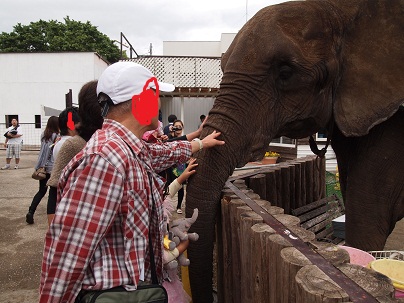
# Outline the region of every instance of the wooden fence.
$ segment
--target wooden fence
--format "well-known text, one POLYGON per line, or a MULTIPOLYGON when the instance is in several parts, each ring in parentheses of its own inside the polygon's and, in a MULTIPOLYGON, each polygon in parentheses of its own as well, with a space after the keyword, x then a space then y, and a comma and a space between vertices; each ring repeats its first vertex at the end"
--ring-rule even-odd
MULTIPOLYGON (((221 204, 221 218, 218 222, 217 231, 217 242, 218 260, 217 279, 218 301, 227 303, 262 302, 279 303, 300 302, 368 302, 351 300, 347 292, 316 266, 289 241, 264 222, 262 216, 252 209, 230 189, 224 188, 221 204)), ((389 279, 369 269, 349 263, 349 254, 338 246, 316 241, 314 233, 302 228, 298 218, 288 214, 290 210, 312 202, 323 197, 325 192, 324 169, 324 161, 313 157, 308 157, 251 172, 230 179, 239 190, 254 201, 310 247, 314 251, 319 254, 367 292, 374 302, 394 302, 394 289, 389 279)))
MULTIPOLYGON (((325 197, 325 159, 318 158, 315 156, 308 156, 266 167, 254 171, 229 178, 232 182, 234 180, 235 184, 244 184, 239 187, 243 190, 247 187, 260 196, 261 199, 271 201, 271 206, 278 206, 283 208, 286 214, 290 214, 292 209, 295 209, 325 197)), ((227 193, 225 188, 224 193, 227 193)))

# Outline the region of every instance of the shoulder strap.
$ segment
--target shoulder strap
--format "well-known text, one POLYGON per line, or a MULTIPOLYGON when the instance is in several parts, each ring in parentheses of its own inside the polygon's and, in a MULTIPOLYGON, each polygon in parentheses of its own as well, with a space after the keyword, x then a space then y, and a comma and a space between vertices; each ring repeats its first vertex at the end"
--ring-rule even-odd
POLYGON ((154 254, 152 242, 150 232, 150 227, 149 229, 149 247, 150 255, 151 273, 152 283, 154 284, 158 284, 158 282, 156 268, 154 257, 154 254))
MULTIPOLYGON (((151 273, 152 283, 154 284, 158 284, 158 282, 156 268, 154 257, 154 254, 152 242, 150 232, 150 225, 149 228, 149 232, 148 236, 149 240, 149 251, 150 255, 151 273)), ((153 188, 150 176, 148 173, 150 187, 152 200, 152 212, 154 209, 154 204, 155 206, 154 200, 152 188, 153 190, 153 188)), ((125 143, 131 151, 134 156, 136 156, 131 146, 125 141, 124 140, 125 143)))

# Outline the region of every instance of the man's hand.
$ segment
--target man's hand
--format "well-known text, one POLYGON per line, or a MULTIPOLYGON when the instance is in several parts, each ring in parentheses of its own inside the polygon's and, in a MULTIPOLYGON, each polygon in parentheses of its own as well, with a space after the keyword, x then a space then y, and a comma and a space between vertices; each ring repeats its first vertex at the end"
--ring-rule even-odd
POLYGON ((221 133, 214 130, 210 135, 206 136, 203 140, 195 139, 191 142, 192 152, 193 154, 203 148, 209 148, 214 146, 226 144, 224 143, 226 142, 219 140, 216 139, 221 133))

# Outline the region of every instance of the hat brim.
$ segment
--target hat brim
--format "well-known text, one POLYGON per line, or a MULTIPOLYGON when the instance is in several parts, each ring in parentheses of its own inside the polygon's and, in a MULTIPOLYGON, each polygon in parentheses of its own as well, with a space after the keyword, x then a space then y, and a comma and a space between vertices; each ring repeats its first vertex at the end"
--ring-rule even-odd
MULTIPOLYGON (((173 92, 175 90, 175 86, 172 84, 158 81, 159 89, 159 91, 168 92, 173 92)), ((154 83, 153 85, 151 85, 152 88, 156 88, 155 87, 154 83)))

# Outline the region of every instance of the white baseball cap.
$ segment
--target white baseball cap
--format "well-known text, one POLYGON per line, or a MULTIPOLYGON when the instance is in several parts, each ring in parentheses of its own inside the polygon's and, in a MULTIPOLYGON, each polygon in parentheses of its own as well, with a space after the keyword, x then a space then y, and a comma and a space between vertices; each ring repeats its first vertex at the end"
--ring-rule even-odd
MULTIPOLYGON (((139 64, 132 62, 117 62, 107 67, 101 75, 98 81, 97 88, 97 95, 104 93, 109 97, 114 104, 118 104, 132 99, 133 95, 139 95, 143 90, 146 83, 150 78, 155 77, 148 69, 139 64)), ((159 90, 165 92, 170 92, 174 91, 175 87, 173 84, 166 83, 158 81, 159 90)), ((148 86, 148 88, 156 88, 153 80, 148 86)))

